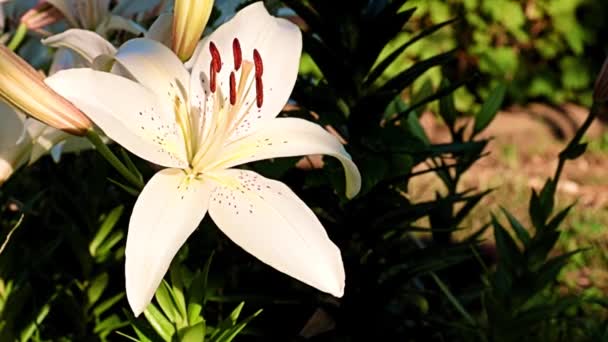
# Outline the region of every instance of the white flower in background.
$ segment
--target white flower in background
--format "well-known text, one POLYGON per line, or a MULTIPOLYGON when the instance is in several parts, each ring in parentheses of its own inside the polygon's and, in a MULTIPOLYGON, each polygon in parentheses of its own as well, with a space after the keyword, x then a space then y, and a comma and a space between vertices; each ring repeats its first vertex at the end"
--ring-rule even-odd
MULTIPOLYGON (((26 165, 30 165, 36 161, 42 156, 51 151, 52 148, 70 136, 66 133, 46 125, 34 119, 26 118, 26 116, 5 103, 0 101, 0 119, 2 120, 0 126, 0 185, 6 181, 19 167, 26 165)), ((58 158, 58 154, 54 154, 53 158, 58 158)), ((83 144, 86 140, 79 138, 83 144)))
POLYGON ((263 159, 324 153, 338 158, 345 168, 347 196, 352 198, 360 189, 360 175, 350 157, 336 138, 316 124, 297 118, 276 118, 288 99, 297 78, 302 42, 301 34, 296 26, 285 20, 271 17, 260 2, 247 7, 201 42, 189 73, 174 53, 162 44, 146 39, 130 40, 117 51, 115 58, 137 82, 112 74, 86 69, 64 70, 46 80, 47 84, 79 107, 112 139, 139 156, 167 168, 154 175, 137 199, 130 221, 126 249, 126 293, 132 309, 137 316, 146 308, 178 250, 197 227, 207 212, 220 229, 239 246, 274 268, 323 291, 339 296, 343 295, 345 275, 339 250, 329 239, 323 227, 312 211, 283 183, 262 177, 254 172, 232 167, 263 159))
MULTIPOLYGON (((115 14, 110 11, 110 0, 45 0, 61 12, 70 27, 75 28, 79 28, 97 32, 101 35, 106 36, 110 30, 124 30, 136 34, 140 34, 146 31, 141 26, 125 17, 115 14)), ((147 2, 154 4, 153 0, 147 2)))

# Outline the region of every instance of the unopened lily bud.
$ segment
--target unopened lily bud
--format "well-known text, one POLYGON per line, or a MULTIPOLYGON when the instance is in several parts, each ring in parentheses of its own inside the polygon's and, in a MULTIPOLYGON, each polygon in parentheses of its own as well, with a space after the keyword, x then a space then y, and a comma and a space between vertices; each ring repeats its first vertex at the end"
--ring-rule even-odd
POLYGON ((594 88, 593 97, 594 101, 600 103, 608 103, 608 59, 607 57, 596 80, 594 88))
POLYGON ((50 4, 46 1, 40 1, 37 5, 29 10, 22 16, 20 20, 29 30, 38 31, 43 27, 49 25, 58 21, 63 18, 63 14, 56 8, 50 4))
POLYGON ((175 0, 172 34, 172 49, 182 61, 188 60, 192 55, 199 41, 209 19, 213 6, 214 0, 175 0))
POLYGON ((43 76, 36 71, 25 61, 5 46, 0 45, 0 98, 25 113, 53 127, 74 135, 84 136, 88 130, 92 128, 92 123, 85 115, 72 104, 54 91, 44 83, 43 76))

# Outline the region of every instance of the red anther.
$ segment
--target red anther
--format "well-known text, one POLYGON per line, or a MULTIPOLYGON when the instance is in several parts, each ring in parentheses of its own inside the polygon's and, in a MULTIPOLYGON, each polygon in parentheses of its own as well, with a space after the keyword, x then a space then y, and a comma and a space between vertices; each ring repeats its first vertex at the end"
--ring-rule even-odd
POLYGON ((210 79, 209 81, 211 93, 216 91, 216 74, 217 76, 216 69, 215 71, 213 60, 210 65, 210 71, 209 75, 210 79))
POLYGON ((234 71, 232 71, 230 75, 230 104, 233 105, 236 103, 236 83, 234 71))
POLYGON ((216 46, 213 42, 209 42, 209 49, 212 57, 212 61, 211 62, 216 72, 220 72, 222 63, 221 64, 221 59, 219 51, 216 46))
POLYGON ((233 43, 234 66, 234 69, 238 71, 241 66, 242 62, 242 53, 241 49, 240 44, 237 38, 234 38, 233 43))
POLYGON ((261 57, 257 49, 254 49, 253 54, 255 69, 255 74, 256 78, 261 77, 263 73, 263 65, 261 57))
POLYGON ((258 108, 262 108, 261 107, 263 103, 263 86, 262 79, 260 76, 256 76, 255 80, 256 84, 256 104, 258 108))

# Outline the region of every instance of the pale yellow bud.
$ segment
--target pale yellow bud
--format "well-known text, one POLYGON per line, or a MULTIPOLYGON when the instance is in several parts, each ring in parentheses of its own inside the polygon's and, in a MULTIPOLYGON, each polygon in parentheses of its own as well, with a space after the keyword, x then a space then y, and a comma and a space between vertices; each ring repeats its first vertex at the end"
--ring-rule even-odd
POLYGON ((64 131, 71 134, 83 136, 92 126, 91 121, 79 110, 75 106, 55 92, 44 83, 42 75, 37 72, 25 61, 5 46, 0 45, 0 98, 25 113, 45 123, 50 126, 64 131))
POLYGON ((172 49, 182 61, 188 60, 192 55, 197 45, 206 26, 213 8, 214 0, 175 0, 172 34, 172 49))

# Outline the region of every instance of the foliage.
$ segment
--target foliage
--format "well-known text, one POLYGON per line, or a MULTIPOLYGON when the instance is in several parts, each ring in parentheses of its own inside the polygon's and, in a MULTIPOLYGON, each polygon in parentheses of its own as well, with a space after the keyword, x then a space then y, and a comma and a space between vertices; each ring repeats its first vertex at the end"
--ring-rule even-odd
MULTIPOLYGON (((444 1, 440 0, 408 1, 408 6, 418 6, 417 10, 408 26, 409 30, 400 34, 387 48, 387 52, 416 34, 418 28, 440 23, 449 19, 456 18, 458 22, 415 45, 399 58, 406 63, 412 63, 448 48, 458 48, 457 58, 449 69, 453 78, 460 79, 476 74, 478 78, 456 93, 457 107, 463 109, 469 107, 499 81, 509 81, 514 85, 509 88, 509 98, 513 101, 523 103, 538 99, 559 104, 568 101, 590 105, 593 77, 604 58, 604 51, 597 48, 605 31, 607 7, 605 3, 591 0, 534 0, 530 1, 508 0, 493 1, 473 0, 444 1)), ((386 76, 391 77, 399 68, 398 64, 387 70, 386 76)), ((440 74, 436 72, 428 76, 436 85, 439 81, 440 74)))

